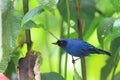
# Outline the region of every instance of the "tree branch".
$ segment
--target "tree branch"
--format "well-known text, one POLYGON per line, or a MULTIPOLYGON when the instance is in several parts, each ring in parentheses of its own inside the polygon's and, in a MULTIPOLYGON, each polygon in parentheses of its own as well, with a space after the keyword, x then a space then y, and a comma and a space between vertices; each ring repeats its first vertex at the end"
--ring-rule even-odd
MULTIPOLYGON (((78 33, 78 38, 81 39, 82 39, 82 26, 80 16, 80 0, 75 0, 76 7, 77 19, 78 33)), ((82 57, 81 62, 82 76, 82 80, 86 80, 86 69, 85 58, 83 58, 82 57)))

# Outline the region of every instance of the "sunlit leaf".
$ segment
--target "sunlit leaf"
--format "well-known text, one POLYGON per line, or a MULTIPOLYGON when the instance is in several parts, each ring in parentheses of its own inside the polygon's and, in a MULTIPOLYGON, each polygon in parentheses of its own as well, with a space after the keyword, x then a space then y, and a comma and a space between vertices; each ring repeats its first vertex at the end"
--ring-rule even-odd
POLYGON ((113 25, 113 29, 112 32, 113 30, 112 37, 113 39, 120 36, 120 19, 119 18, 115 20, 113 25))
POLYGON ((115 54, 118 50, 120 46, 120 37, 118 37, 114 39, 111 43, 110 47, 112 54, 112 55, 116 55, 115 54))
POLYGON ((103 21, 102 20, 98 26, 97 31, 99 41, 102 47, 104 46, 108 46, 106 45, 110 44, 110 41, 120 36, 119 33, 120 35, 120 20, 115 18, 105 18, 103 21))
POLYGON ((44 11, 42 7, 40 6, 38 7, 37 7, 33 9, 27 13, 25 15, 23 18, 21 25, 23 27, 25 23, 26 23, 30 20, 35 16, 43 12, 44 11))
POLYGON ((107 62, 106 66, 103 67, 101 74, 101 78, 102 80, 107 78, 107 77, 113 68, 118 62, 119 57, 118 54, 119 49, 120 45, 120 34, 119 36, 120 32, 120 20, 118 19, 112 18, 108 18, 104 20, 103 21, 101 24, 100 26, 99 24, 98 31, 98 35, 99 41, 102 41, 100 42, 105 44, 105 45, 109 43, 111 42, 109 41, 113 41, 111 43, 110 49, 112 53, 112 58, 108 59, 107 62), (104 41, 105 38, 105 43, 104 41))
POLYGON ((41 80, 64 80, 64 79, 60 74, 53 72, 49 72, 51 73, 41 73, 41 80))
POLYGON ((113 80, 120 80, 120 72, 116 74, 113 80))
POLYGON ((16 39, 19 31, 20 29, 20 25, 22 18, 22 16, 16 16, 12 13, 15 13, 13 11, 13 7, 11 3, 8 4, 10 4, 8 8, 8 5, 6 8, 8 9, 2 13, 2 21, 3 25, 2 32, 3 32, 2 39, 3 43, 2 41, 3 45, 2 43, 3 47, 2 45, 3 49, 3 54, 2 59, 0 63, 0 72, 4 72, 6 69, 8 65, 8 61, 9 62, 12 55, 13 54, 9 54, 12 52, 13 48, 15 48, 16 43, 16 39))
POLYGON ((70 38, 73 38, 74 39, 78 37, 78 34, 75 32, 74 32, 70 34, 70 38))
POLYGON ((111 48, 112 56, 107 60, 106 65, 102 68, 101 73, 101 80, 106 80, 106 79, 112 70, 113 68, 116 64, 117 61, 118 63, 118 60, 120 57, 118 53, 120 50, 119 51, 120 47, 120 37, 119 37, 115 39, 111 42, 111 47, 110 45, 111 48))
POLYGON ((38 0, 41 6, 42 5, 45 9, 49 10, 51 10, 55 9, 58 2, 58 0, 38 0))
MULTIPOLYGON (((113 3, 116 1, 114 0, 99 0, 96 4, 96 8, 98 9, 100 14, 108 16, 113 16, 113 14, 115 11, 115 6, 114 8, 113 3)), ((119 4, 119 2, 115 3, 118 4, 119 4)))
POLYGON ((2 0, 2 3, 1 8, 3 12, 7 11, 9 9, 7 8, 11 6, 12 9, 13 6, 10 5, 12 5, 13 1, 9 0, 2 0))
POLYGON ((119 8, 120 10, 120 0, 111 0, 112 5, 113 3, 114 9, 118 12, 120 12, 119 8))
POLYGON ((37 27, 36 23, 35 23, 31 20, 30 20, 23 25, 23 29, 29 29, 35 27, 37 27))
MULTIPOLYGON (((81 19, 85 26, 83 27, 84 29, 84 34, 85 34, 89 27, 89 26, 91 23, 94 17, 95 7, 95 2, 92 0, 80 0, 80 13, 81 19)), ((73 0, 69 0, 70 15, 71 20, 73 20, 76 24, 74 26, 75 29, 77 29, 77 23, 76 19, 77 21, 76 12, 76 8, 75 1, 73 0)), ((66 22, 68 18, 67 19, 68 15, 66 5, 66 1, 64 0, 59 0, 58 7, 59 10, 61 15, 62 15, 62 17, 66 22)))
POLYGON ((98 39, 102 47, 104 46, 104 39, 110 35, 112 34, 112 30, 113 24, 115 20, 115 18, 106 18, 102 20, 98 26, 97 31, 98 39))
POLYGON ((82 23, 84 26, 84 30, 83 35, 87 33, 86 32, 91 28, 90 26, 92 22, 93 18, 94 20, 95 9, 96 11, 95 6, 95 1, 93 0, 81 0, 80 5, 81 11, 80 15, 83 23, 82 23))
POLYGON ((86 33, 84 34, 83 39, 86 40, 90 37, 91 37, 91 35, 95 30, 100 21, 104 18, 102 17, 98 17, 94 18, 91 24, 90 26, 89 24, 89 29, 86 29, 86 33))

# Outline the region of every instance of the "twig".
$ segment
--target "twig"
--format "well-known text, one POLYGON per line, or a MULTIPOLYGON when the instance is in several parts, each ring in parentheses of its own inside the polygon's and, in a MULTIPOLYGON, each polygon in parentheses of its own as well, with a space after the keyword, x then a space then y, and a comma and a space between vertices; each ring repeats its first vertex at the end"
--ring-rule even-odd
POLYGON ((112 75, 112 80, 114 80, 115 72, 118 66, 119 60, 120 58, 119 53, 120 47, 119 47, 116 52, 115 61, 114 67, 112 75))
MULTIPOLYGON (((67 34, 67 38, 69 38, 70 30, 70 9, 69 4, 69 0, 66 0, 67 15, 69 16, 67 16, 68 22, 68 29, 67 34)), ((66 54, 65 61, 65 80, 67 80, 67 66, 68 58, 68 54, 66 54)))
MULTIPOLYGON (((76 7, 77 19, 78 33, 78 38, 81 39, 82 39, 82 26, 80 18, 80 0, 75 0, 76 7)), ((82 76, 82 80, 86 80, 86 71, 85 58, 83 58, 82 57, 81 62, 82 76)))
MULTIPOLYGON (((30 51, 32 43, 31 39, 30 30, 25 30, 26 36, 27 49, 27 51, 30 51)), ((23 11, 24 9, 24 14, 25 14, 29 11, 28 0, 23 0, 23 9, 24 7, 23 11)))
MULTIPOLYGON (((59 54, 59 69, 58 67, 59 71, 59 73, 60 75, 62 71, 61 70, 61 66, 62 68, 61 63, 63 51, 60 49, 59 54)), ((61 32, 60 36, 61 38, 65 36, 62 35, 64 35, 63 30, 63 22, 64 22, 62 18, 61 23, 61 32)))

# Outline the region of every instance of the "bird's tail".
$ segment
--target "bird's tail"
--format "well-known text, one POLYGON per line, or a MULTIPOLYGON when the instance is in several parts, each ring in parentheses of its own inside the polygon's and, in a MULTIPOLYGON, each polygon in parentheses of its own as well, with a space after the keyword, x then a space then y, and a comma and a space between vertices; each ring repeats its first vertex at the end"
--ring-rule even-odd
POLYGON ((112 56, 111 53, 100 49, 97 49, 97 53, 106 54, 109 56, 112 56))

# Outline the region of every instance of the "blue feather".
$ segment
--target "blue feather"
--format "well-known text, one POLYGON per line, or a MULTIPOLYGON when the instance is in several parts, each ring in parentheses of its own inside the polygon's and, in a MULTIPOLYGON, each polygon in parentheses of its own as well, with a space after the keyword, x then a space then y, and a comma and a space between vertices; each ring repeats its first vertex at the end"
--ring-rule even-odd
POLYGON ((58 40, 56 43, 53 44, 57 44, 59 46, 65 51, 69 54, 73 56, 80 57, 81 58, 85 56, 89 56, 88 55, 93 53, 102 54, 106 54, 110 56, 112 55, 108 52, 100 49, 99 49, 88 43, 81 40, 75 39, 62 39, 58 40))

